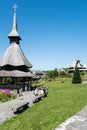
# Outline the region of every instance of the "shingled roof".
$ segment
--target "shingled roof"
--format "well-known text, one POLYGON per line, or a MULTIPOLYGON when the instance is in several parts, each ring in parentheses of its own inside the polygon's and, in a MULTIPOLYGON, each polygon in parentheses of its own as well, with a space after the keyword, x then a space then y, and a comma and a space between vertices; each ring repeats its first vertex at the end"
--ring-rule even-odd
POLYGON ((87 68, 87 66, 86 65, 82 63, 80 59, 76 59, 75 62, 74 60, 72 64, 70 64, 70 68, 75 68, 77 64, 78 69, 79 68, 87 68))
POLYGON ((83 64, 80 59, 77 59, 74 61, 73 62, 70 66, 69 69, 69 73, 73 73, 75 69, 76 65, 78 67, 79 71, 83 72, 87 71, 87 65, 83 64))
POLYGON ((33 77, 31 78, 36 77, 30 72, 25 72, 17 70, 7 71, 5 70, 1 70, 0 73, 0 77, 19 77, 17 78, 22 77, 26 77, 30 78, 33 77))
MULTIPOLYGON (((9 33, 8 37, 14 37, 12 36, 16 37, 14 36, 20 37, 19 33, 18 32, 17 23, 16 16, 16 12, 14 12, 14 16, 13 21, 12 31, 9 33)), ((21 38, 20 39, 21 41, 21 38)))
POLYGON ((25 66, 30 68, 31 67, 32 67, 31 63, 27 60, 21 48, 18 44, 14 43, 10 44, 10 45, 7 49, 4 55, 0 61, 0 65, 1 67, 4 66, 8 65, 17 66, 25 66))

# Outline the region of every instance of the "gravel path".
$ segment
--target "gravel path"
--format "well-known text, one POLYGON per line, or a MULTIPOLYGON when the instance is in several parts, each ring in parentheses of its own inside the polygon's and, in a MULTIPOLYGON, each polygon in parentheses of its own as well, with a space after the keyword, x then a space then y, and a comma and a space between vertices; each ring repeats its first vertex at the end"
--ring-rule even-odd
POLYGON ((87 130, 87 106, 85 106, 82 110, 75 115, 70 118, 61 124, 56 128, 54 129, 57 130, 87 130))
POLYGON ((24 102, 22 101, 26 101, 29 102, 29 106, 30 108, 33 104, 33 100, 35 99, 35 94, 34 96, 33 91, 29 91, 31 92, 25 92, 24 91, 23 96, 20 97, 11 101, 6 102, 4 103, 0 103, 0 124, 7 120, 8 120, 13 117, 16 116, 13 112, 12 109, 14 107, 18 104, 24 102))

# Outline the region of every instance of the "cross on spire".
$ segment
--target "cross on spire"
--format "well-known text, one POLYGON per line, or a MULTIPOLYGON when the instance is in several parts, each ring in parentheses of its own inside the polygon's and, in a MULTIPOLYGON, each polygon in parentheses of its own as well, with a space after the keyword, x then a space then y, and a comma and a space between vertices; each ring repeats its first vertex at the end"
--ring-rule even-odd
POLYGON ((17 6, 18 7, 15 3, 13 7, 15 13, 16 11, 17 6))
POLYGON ((21 40, 21 38, 18 32, 17 25, 16 15, 16 11, 17 5, 15 3, 13 7, 12 7, 14 10, 14 15, 13 22, 12 31, 9 33, 8 38, 10 39, 10 43, 14 41, 18 43, 16 44, 19 44, 19 40, 21 40))

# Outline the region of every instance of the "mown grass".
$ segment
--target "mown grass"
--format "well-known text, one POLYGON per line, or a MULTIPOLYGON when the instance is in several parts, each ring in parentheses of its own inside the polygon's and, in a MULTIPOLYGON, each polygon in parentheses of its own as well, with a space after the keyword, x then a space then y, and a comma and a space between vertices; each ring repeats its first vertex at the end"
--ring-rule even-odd
POLYGON ((34 106, 29 109, 28 109, 24 112, 20 114, 16 117, 6 122, 1 125, 0 126, 0 130, 54 130, 55 127, 68 118, 73 115, 77 112, 81 110, 87 103, 87 85, 79 84, 72 84, 71 81, 66 81, 63 83, 62 83, 58 81, 54 81, 46 83, 49 89, 49 91, 48 96, 38 103, 34 105, 34 106))

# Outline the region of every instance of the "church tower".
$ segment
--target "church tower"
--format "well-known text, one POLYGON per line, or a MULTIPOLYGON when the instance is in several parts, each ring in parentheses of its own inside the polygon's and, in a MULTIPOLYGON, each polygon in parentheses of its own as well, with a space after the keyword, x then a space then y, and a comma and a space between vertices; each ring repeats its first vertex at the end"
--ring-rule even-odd
POLYGON ((17 6, 15 4, 14 6, 14 13, 13 24, 12 29, 8 36, 9 40, 10 40, 10 44, 5 53, 3 57, 0 62, 1 71, 2 70, 11 70, 9 71, 13 70, 17 70, 27 72, 30 70, 28 69, 32 67, 32 64, 28 61, 23 52, 21 48, 19 43, 21 39, 20 34, 19 36, 17 25, 16 10, 17 6))
POLYGON ((10 43, 16 42, 15 43, 19 44, 19 42, 21 39, 20 34, 19 36, 17 25, 16 14, 16 10, 17 6, 15 4, 13 8, 14 8, 14 14, 13 23, 12 30, 8 36, 9 40, 10 38, 10 43))

